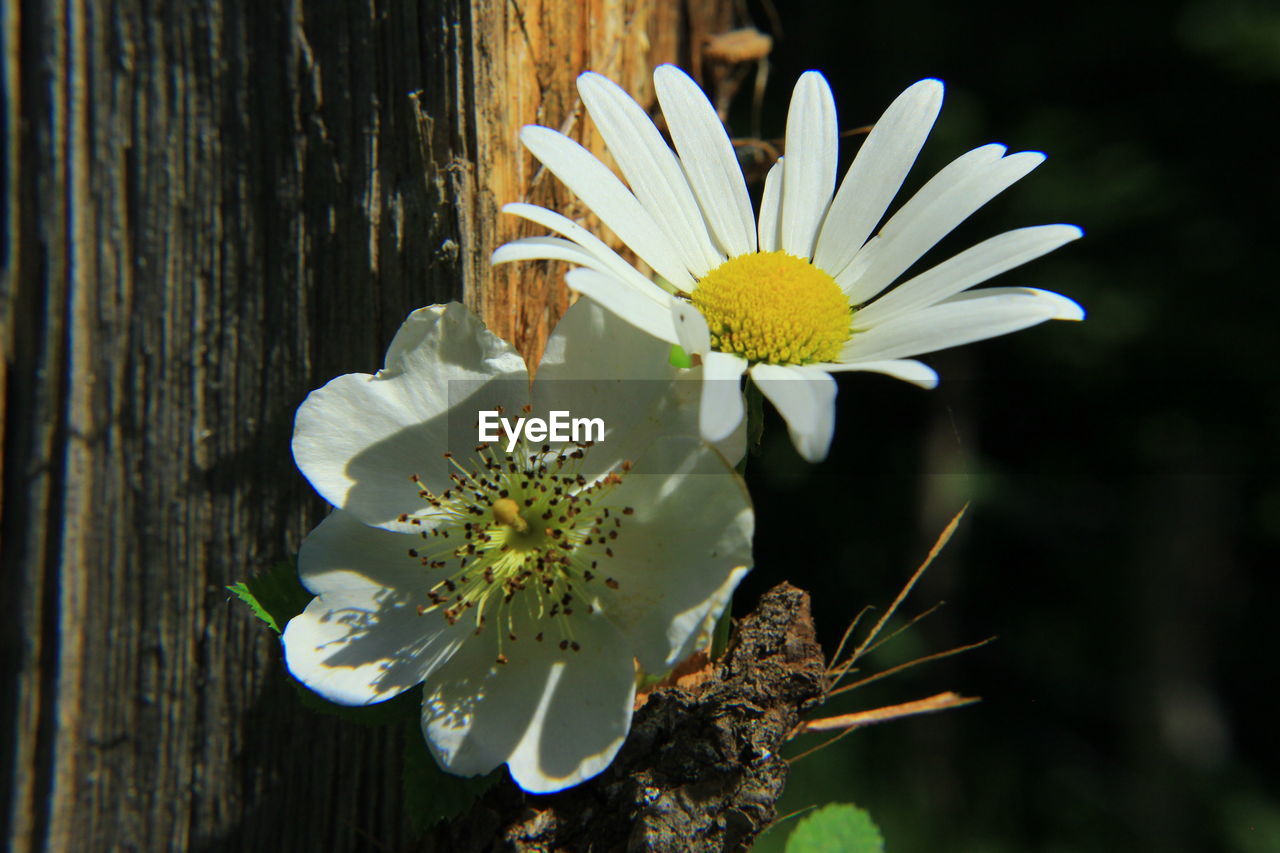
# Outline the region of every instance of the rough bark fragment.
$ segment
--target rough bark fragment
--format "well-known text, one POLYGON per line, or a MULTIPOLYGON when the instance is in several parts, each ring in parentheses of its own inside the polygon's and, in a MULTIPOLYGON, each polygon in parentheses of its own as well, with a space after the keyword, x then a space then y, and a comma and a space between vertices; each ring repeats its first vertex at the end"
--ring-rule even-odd
POLYGON ((636 715, 631 733, 613 765, 596 779, 557 795, 527 796, 506 779, 468 813, 437 832, 424 849, 432 851, 709 851, 743 850, 775 817, 774 804, 781 793, 788 767, 778 752, 804 711, 821 700, 827 688, 825 660, 814 635, 807 594, 785 583, 765 594, 755 612, 741 621, 733 643, 711 677, 696 693, 674 687, 656 690, 636 715))

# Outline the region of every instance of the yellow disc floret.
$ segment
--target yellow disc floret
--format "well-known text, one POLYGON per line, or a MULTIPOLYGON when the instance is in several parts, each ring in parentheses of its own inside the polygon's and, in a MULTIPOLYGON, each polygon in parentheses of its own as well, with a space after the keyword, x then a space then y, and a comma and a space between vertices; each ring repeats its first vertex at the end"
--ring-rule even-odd
POLYGON ((712 346, 717 351, 737 354, 752 363, 799 364, 835 361, 851 333, 852 311, 848 299, 831 276, 804 259, 782 252, 765 252, 733 257, 700 279, 690 298, 708 322, 712 346))

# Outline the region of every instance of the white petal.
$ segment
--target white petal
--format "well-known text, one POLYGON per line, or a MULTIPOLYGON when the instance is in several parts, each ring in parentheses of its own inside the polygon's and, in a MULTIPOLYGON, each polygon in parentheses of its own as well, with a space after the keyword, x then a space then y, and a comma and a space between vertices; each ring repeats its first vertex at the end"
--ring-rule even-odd
POLYGON ((761 199, 761 206, 759 220, 759 252, 772 252, 778 250, 781 242, 780 223, 781 204, 784 180, 784 158, 780 158, 767 173, 761 199))
MULTIPOLYGON (((539 224, 567 238, 581 247, 597 260, 597 265, 590 265, 597 270, 602 266, 624 282, 633 286, 639 291, 656 299, 665 300, 666 292, 611 249, 601 240, 586 229, 559 213, 527 203, 511 203, 503 206, 503 211, 539 224)), ((496 249, 490 262, 495 264, 517 259, 504 255, 505 245, 496 249)))
POLYGON ((943 170, 935 179, 942 187, 927 185, 887 222, 874 242, 868 245, 836 279, 855 304, 866 301, 881 291, 946 235, 988 201, 1028 173, 1045 159, 1040 152, 1022 152, 1004 157, 981 168, 970 170, 943 170), (917 198, 923 198, 924 203, 917 203, 917 198))
POLYGON ((922 211, 927 211, 944 200, 948 194, 966 182, 978 179, 1000 162, 1007 152, 1006 145, 991 143, 968 151, 948 163, 928 180, 890 219, 886 226, 889 236, 911 221, 922 211))
POLYGON ((782 250, 808 260, 812 255, 818 227, 827 211, 835 186, 838 149, 838 130, 833 96, 825 79, 819 72, 811 71, 801 75, 794 89, 789 109, 785 140, 785 180, 781 205, 782 250))
POLYGON ((1085 320, 1085 311, 1079 303, 1061 294, 1043 289, 1022 287, 1000 287, 964 292, 948 298, 939 304, 958 304, 971 300, 985 300, 987 305, 1002 297, 1009 297, 1019 300, 1026 298, 1033 298, 1052 312, 1050 319, 1076 322, 1085 320))
POLYGON ((1009 231, 978 244, 900 285, 856 313, 854 322, 856 328, 868 328, 942 300, 1051 251, 1083 235, 1078 227, 1066 225, 1046 225, 1009 231))
POLYGON ((677 343, 678 339, 672 319, 670 303, 664 305, 639 293, 615 277, 603 274, 591 269, 580 268, 570 271, 565 278, 569 287, 582 293, 633 325, 656 337, 669 343, 677 343))
POLYGON ((675 286, 686 290, 692 287, 693 280, 679 251, 674 247, 652 216, 617 176, 582 146, 560 133, 545 127, 530 125, 521 130, 521 140, 531 152, 599 217, 604 224, 651 267, 675 286))
POLYGON ((689 354, 704 354, 710 350, 710 339, 709 330, 705 319, 695 306, 681 299, 672 300, 673 320, 681 347, 689 354))
POLYGON ((809 365, 809 367, 832 373, 861 371, 881 373, 916 385, 926 389, 933 389, 938 383, 938 375, 932 368, 918 361, 909 359, 888 360, 859 362, 849 364, 829 363, 809 365))
POLYGON ((565 789, 599 773, 612 761, 628 732, 634 699, 634 669, 628 643, 603 616, 582 614, 573 619, 574 636, 581 650, 561 649, 554 620, 538 620, 527 614, 518 614, 514 629, 519 639, 503 643, 507 664, 496 664, 497 645, 468 644, 466 651, 428 681, 424 693, 422 727, 430 748, 443 769, 459 775, 479 775, 505 762, 517 784, 530 793, 546 793, 565 789), (541 643, 534 639, 540 629, 548 634, 541 643))
POLYGON ((837 192, 817 243, 814 262, 821 270, 836 271, 844 269, 865 242, 900 188, 933 126, 942 104, 943 86, 939 80, 927 79, 915 83, 898 96, 876 123, 856 155, 837 192))
POLYGON ((588 71, 578 77, 577 86, 583 102, 622 172, 638 199, 653 216, 673 247, 677 247, 688 269, 698 278, 725 259, 713 243, 700 209, 678 160, 644 110, 620 87, 604 76, 588 71))
POLYGON ((985 289, 960 294, 938 304, 892 320, 867 331, 855 333, 842 352, 840 361, 846 363, 877 361, 922 354, 1014 332, 1060 316, 1068 319, 1072 314, 1057 293, 1052 300, 1038 292, 999 288, 989 295, 985 289))
POLYGON ((578 473, 594 481, 628 460, 639 460, 657 435, 698 436, 698 394, 701 384, 689 378, 698 371, 680 370, 669 364, 670 345, 636 328, 592 300, 582 298, 569 308, 548 341, 532 390, 534 416, 543 417, 552 410, 566 411, 574 418, 601 419, 604 429, 603 437, 579 464, 578 473))
POLYGON ((498 264, 507 262, 533 260, 558 260, 576 264, 608 277, 619 284, 638 293, 641 298, 648 299, 664 309, 671 299, 670 295, 652 282, 645 279, 633 268, 629 268, 631 273, 624 276, 617 275, 613 266, 602 262, 594 255, 570 240, 548 236, 523 238, 505 244, 496 249, 491 257, 491 263, 498 264), (635 276, 639 276, 640 281, 635 281, 635 276))
MULTIPOLYGON (((550 337, 533 386, 534 411, 567 410, 575 417, 600 417, 605 423, 605 436, 579 464, 579 472, 589 480, 596 480, 625 462, 643 460, 654 441, 665 436, 699 440, 699 414, 703 369, 682 370, 670 366, 669 345, 635 328, 587 298, 572 305, 550 337)), ((745 451, 745 429, 739 428, 716 447, 735 464, 745 451)))
POLYGON ((727 437, 721 441, 708 443, 732 466, 738 465, 747 454, 747 419, 743 418, 736 429, 727 437))
POLYGON ((834 433, 836 384, 831 375, 811 367, 758 364, 751 369, 751 377, 761 391, 774 405, 787 423, 789 433, 798 452, 809 462, 820 462, 826 457, 834 433))
POLYGON ((568 308, 550 335, 537 368, 534 389, 547 382, 566 383, 571 381, 591 383, 598 407, 610 408, 624 402, 628 395, 616 382, 650 380, 672 381, 679 371, 669 364, 670 345, 637 327, 593 299, 579 299, 568 308), (598 382, 610 383, 607 392, 598 382))
POLYGON ((611 270, 588 251, 572 241, 556 237, 543 236, 523 238, 504 244, 494 251, 490 259, 491 264, 496 265, 509 262, 536 260, 557 260, 564 261, 593 269, 604 274, 612 274, 611 270))
POLYGON ((365 522, 396 529, 401 513, 417 514, 425 507, 408 476, 417 472, 431 489, 448 487, 448 467, 439 455, 449 444, 449 411, 469 395, 479 408, 489 408, 490 397, 512 387, 512 382, 528 382, 523 360, 509 345, 491 333, 462 305, 455 303, 420 309, 409 316, 390 346, 385 368, 376 375, 350 374, 338 377, 309 395, 297 411, 292 446, 296 463, 313 486, 329 503, 352 512, 365 522))
POLYGON ((886 224, 885 230, 875 236, 841 267, 826 267, 827 271, 837 278, 846 291, 857 290, 860 301, 865 301, 856 277, 884 247, 886 230, 890 236, 901 230, 902 223, 914 220, 918 211, 926 211, 944 200, 947 194, 965 181, 980 176, 1001 160, 1006 150, 1005 145, 989 144, 969 151, 947 164, 918 190, 886 224))
POLYGON ((600 572, 617 583, 615 590, 597 580, 588 586, 607 615, 629 639, 632 650, 646 672, 657 675, 688 657, 705 641, 710 625, 727 604, 734 588, 752 564, 751 547, 754 523, 750 499, 743 482, 720 456, 697 439, 659 439, 610 496, 610 502, 633 508, 635 513, 625 517, 613 546, 614 557, 600 559, 600 572))
POLYGON ((423 543, 417 535, 392 532, 363 524, 352 515, 338 510, 329 515, 303 542, 299 554, 299 574, 305 585, 318 595, 301 614, 290 620, 282 636, 287 667, 298 680, 331 701, 354 706, 384 701, 419 683, 449 659, 469 632, 448 624, 436 610, 418 614, 418 605, 429 605, 423 567, 407 550, 423 543))
POLYGON ((730 140, 713 107, 694 81, 678 67, 667 64, 658 67, 653 74, 656 92, 673 141, 692 188, 720 246, 731 257, 756 252, 756 226, 744 178, 730 140))
MULTIPOLYGON (((711 644, 719 618, 732 601, 733 595, 742 579, 750 572, 751 567, 745 564, 735 568, 729 573, 720 587, 711 594, 699 608, 685 615, 684 619, 702 612, 702 621, 697 632, 689 634, 684 646, 672 654, 669 659, 676 663, 686 660, 697 651, 705 649, 711 644)), ((751 533, 749 528, 746 536, 749 543, 751 533)))
POLYGON ((741 385, 741 377, 748 367, 747 361, 736 355, 718 352, 706 352, 703 357, 703 378, 700 415, 701 433, 706 440, 713 443, 721 441, 733 433, 744 417, 744 408, 741 385))

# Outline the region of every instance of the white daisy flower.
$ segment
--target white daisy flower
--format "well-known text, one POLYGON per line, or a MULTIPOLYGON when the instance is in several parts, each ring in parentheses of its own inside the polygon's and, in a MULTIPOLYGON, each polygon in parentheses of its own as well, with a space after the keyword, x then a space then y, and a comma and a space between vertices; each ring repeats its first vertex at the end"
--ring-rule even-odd
POLYGON ((534 384, 518 354, 458 303, 425 308, 411 314, 393 340, 380 373, 343 375, 310 395, 298 410, 293 441, 295 460, 314 487, 336 508, 303 542, 297 560, 302 581, 317 597, 283 631, 286 665, 299 680, 331 701, 352 705, 379 702, 424 683, 422 726, 431 751, 444 769, 459 775, 483 774, 505 762, 517 783, 532 793, 560 790, 593 776, 610 763, 630 728, 637 672, 663 673, 701 647, 751 561, 752 509, 740 477, 698 436, 698 387, 664 362, 666 346, 584 300, 571 307, 550 338, 534 384), (477 412, 499 409, 509 418, 559 409, 604 420, 603 441, 571 443, 477 445, 477 412))
POLYGON ((922 80, 901 93, 875 125, 837 189, 838 128, 831 88, 817 71, 801 75, 790 102, 783 158, 768 172, 757 218, 731 143, 710 102, 683 71, 665 64, 654 72, 656 91, 675 148, 673 152, 643 109, 618 86, 594 72, 578 77, 580 95, 628 184, 576 142, 549 127, 527 126, 520 135, 527 148, 593 211, 614 235, 669 284, 670 291, 651 281, 583 227, 550 210, 519 202, 503 208, 562 235, 518 240, 497 249, 493 262, 556 258, 582 266, 568 275, 568 284, 649 333, 702 357, 705 381, 701 407, 702 435, 713 442, 731 433, 744 416, 739 378, 746 372, 783 415, 798 451, 811 462, 826 457, 834 428, 835 371, 875 371, 931 389, 938 375, 914 356, 1019 330, 1050 319, 1081 320, 1081 306, 1059 294, 1023 287, 968 289, 1081 236, 1075 225, 1047 225, 1012 230, 981 243, 881 294, 924 254, 976 210, 1045 159, 1041 152, 1010 153, 995 143, 968 152, 942 169, 872 235, 909 171, 941 107, 941 81, 922 80))

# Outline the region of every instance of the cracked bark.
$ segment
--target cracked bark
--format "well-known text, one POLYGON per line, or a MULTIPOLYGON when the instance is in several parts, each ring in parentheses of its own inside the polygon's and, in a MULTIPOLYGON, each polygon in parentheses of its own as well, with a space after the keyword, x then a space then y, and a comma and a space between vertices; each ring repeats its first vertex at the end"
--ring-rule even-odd
POLYGON ((160 4, 131 0, 12 0, 0 14, 3 68, 0 279, 2 481, 0 485, 0 552, 10 603, 0 667, 1 846, 13 851, 395 849, 410 840, 401 812, 397 734, 299 715, 274 639, 228 598, 224 586, 287 555, 326 511, 290 462, 292 411, 310 389, 341 373, 374 370, 402 317, 423 304, 463 297, 527 354, 535 352, 566 301, 559 266, 490 273, 484 261, 494 245, 527 232, 497 213, 499 202, 527 200, 573 210, 564 194, 518 149, 517 128, 532 120, 562 126, 587 143, 571 83, 579 70, 596 67, 647 99, 653 63, 686 59, 699 34, 725 28, 729 3, 670 0, 476 0, 250 3, 239 0, 160 4))
POLYGON ((787 776, 787 764, 778 753, 803 712, 820 701, 827 688, 826 664, 814 634, 807 593, 784 583, 765 594, 755 611, 738 625, 733 642, 708 681, 694 691, 673 687, 657 690, 637 713, 629 736, 613 765, 600 776, 566 792, 546 796, 527 796, 508 780, 493 789, 466 814, 439 829, 421 849, 425 853, 502 851, 731 851, 744 849, 776 817, 774 806, 787 776))

